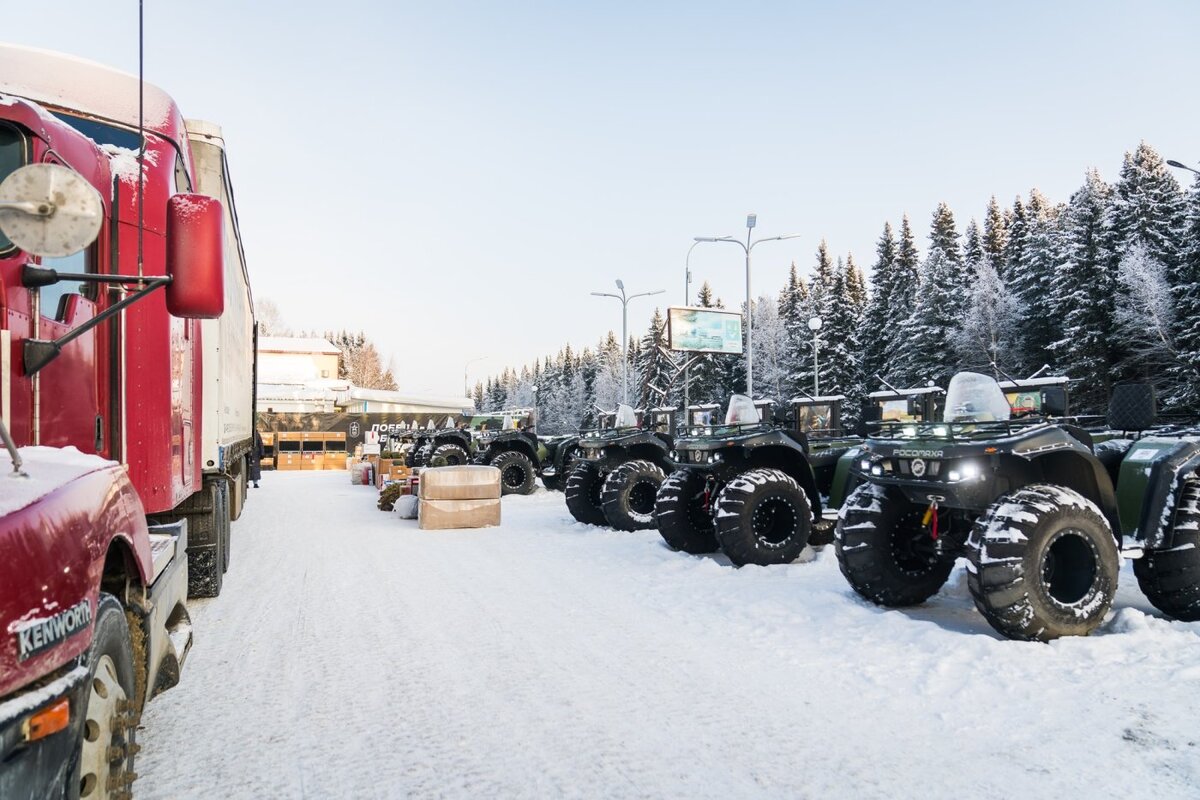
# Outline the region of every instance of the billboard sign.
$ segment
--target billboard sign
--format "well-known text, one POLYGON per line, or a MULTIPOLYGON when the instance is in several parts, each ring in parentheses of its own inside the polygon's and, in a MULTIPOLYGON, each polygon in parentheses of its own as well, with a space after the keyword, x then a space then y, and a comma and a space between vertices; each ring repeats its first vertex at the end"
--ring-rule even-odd
POLYGON ((742 318, 741 313, 708 308, 680 307, 669 307, 668 312, 668 347, 672 350, 681 351, 738 354, 743 353, 742 318))

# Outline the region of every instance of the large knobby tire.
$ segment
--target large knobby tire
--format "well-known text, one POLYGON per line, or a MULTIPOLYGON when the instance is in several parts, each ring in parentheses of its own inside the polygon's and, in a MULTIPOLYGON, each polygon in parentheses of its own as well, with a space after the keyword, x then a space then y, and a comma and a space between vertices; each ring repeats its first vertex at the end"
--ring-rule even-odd
POLYGON ((505 451, 496 456, 490 464, 499 469, 501 474, 501 495, 516 494, 525 495, 532 494, 536 488, 536 475, 534 467, 530 459, 525 455, 516 451, 505 451))
POLYGON ((220 510, 216 484, 210 483, 201 490, 207 493, 207 512, 188 514, 186 518, 191 542, 193 530, 197 533, 196 539, 212 539, 213 545, 188 551, 188 598, 210 598, 219 596, 223 584, 224 534, 218 522, 220 510))
POLYGON ((570 473, 578 459, 578 447, 573 446, 564 454, 561 463, 561 467, 556 471, 554 475, 542 475, 543 484, 548 491, 562 491, 565 485, 566 478, 570 473))
POLYGON ((644 460, 636 460, 623 463, 607 475, 601 491, 601 503, 608 524, 616 530, 627 531, 651 529, 655 527, 655 501, 658 490, 665 477, 663 470, 652 462, 644 460))
POLYGON ((461 445, 453 443, 445 443, 434 449, 430 458, 430 465, 436 467, 465 465, 470 463, 470 456, 461 445))
POLYGON ((678 469, 670 474, 663 482, 656 496, 655 515, 659 532, 666 543, 673 549, 692 554, 703 554, 715 552, 719 549, 709 498, 705 497, 706 475, 696 470, 678 469))
POLYGON ((1200 621, 1200 481, 1190 480, 1184 486, 1173 519, 1173 535, 1171 547, 1165 550, 1147 550, 1144 556, 1134 562, 1134 571, 1141 589, 1153 605, 1168 616, 1184 621, 1200 621))
POLYGON ((1101 623, 1116 594, 1119 566, 1119 551, 1107 520, 1096 505, 1072 489, 1047 484, 1033 484, 1001 497, 977 520, 972 531, 969 551, 972 563, 967 582, 978 609, 997 631, 1011 639, 1046 641, 1069 635, 1087 635, 1101 623))
POLYGON ((726 484, 717 497, 714 508, 716 535, 722 549, 734 565, 741 566, 748 564, 763 565, 790 563, 799 557, 807 543, 812 526, 812 509, 806 493, 793 478, 780 470, 772 468, 759 468, 742 473, 726 484))
POLYGON ((939 555, 931 531, 922 524, 925 508, 908 501, 899 491, 866 482, 856 488, 845 501, 839 516, 835 538, 835 549, 840 569, 854 590, 864 598, 878 605, 893 607, 911 606, 925 601, 943 586, 953 568, 953 560, 939 555))
POLYGON ((577 521, 590 525, 605 526, 607 522, 601 503, 601 490, 604 477, 594 462, 584 460, 577 463, 568 475, 564 492, 568 510, 577 521))
POLYGON ((136 705, 136 682, 130 633, 124 609, 114 596, 101 592, 98 597, 92 641, 86 655, 89 677, 84 689, 82 717, 74 773, 81 800, 127 796, 119 793, 131 790, 136 745, 135 741, 138 712, 136 705))

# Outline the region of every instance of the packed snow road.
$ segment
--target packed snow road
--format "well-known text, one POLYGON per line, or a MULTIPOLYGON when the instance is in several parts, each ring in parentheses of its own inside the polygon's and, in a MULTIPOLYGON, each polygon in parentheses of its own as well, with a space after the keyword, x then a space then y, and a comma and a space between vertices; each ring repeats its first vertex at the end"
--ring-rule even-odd
POLYGON ((943 592, 917 610, 885 611, 860 601, 843 581, 831 547, 806 563, 736 570, 721 558, 687 556, 666 550, 656 532, 617 533, 573 523, 559 494, 505 497, 500 529, 429 533, 376 509, 374 489, 349 485, 346 473, 269 473, 233 530, 233 560, 221 598, 194 605, 196 640, 182 683, 147 707, 136 794, 142 798, 673 797, 952 798, 1196 797, 1200 780, 1200 627, 1153 617, 1126 565, 1115 612, 1094 636, 1043 645, 1000 640, 973 609, 960 566, 943 592))

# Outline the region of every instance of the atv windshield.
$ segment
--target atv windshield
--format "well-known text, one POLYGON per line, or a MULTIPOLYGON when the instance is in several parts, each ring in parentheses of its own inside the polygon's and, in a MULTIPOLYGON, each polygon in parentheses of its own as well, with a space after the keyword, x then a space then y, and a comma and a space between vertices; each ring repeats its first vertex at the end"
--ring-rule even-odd
POLYGON ((996 381, 991 376, 970 372, 960 372, 951 379, 947 393, 944 422, 949 423, 965 423, 1002 421, 1009 420, 1011 416, 1011 408, 1003 392, 996 381))
POLYGON ((745 425, 756 424, 760 422, 759 412, 751 399, 745 395, 735 394, 731 398, 725 419, 725 425, 745 425))
POLYGON ((630 428, 637 427, 637 419, 636 414, 633 408, 626 404, 620 404, 617 409, 615 423, 615 428, 630 428))

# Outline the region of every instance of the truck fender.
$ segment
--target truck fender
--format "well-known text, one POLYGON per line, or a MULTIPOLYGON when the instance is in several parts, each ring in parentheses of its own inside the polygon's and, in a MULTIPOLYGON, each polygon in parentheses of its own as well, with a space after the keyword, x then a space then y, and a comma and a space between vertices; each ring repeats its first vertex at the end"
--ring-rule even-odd
MULTIPOLYGON (((1102 463, 1089 452, 1084 453, 1081 444, 1079 449, 1065 448, 1028 456, 1020 456, 1041 469, 1041 477, 1034 478, 1065 486, 1079 493, 1096 504, 1103 513, 1118 544, 1121 539, 1121 526, 1116 496, 1112 480, 1102 463)), ((1013 485, 1014 490, 1021 487, 1013 485)))

